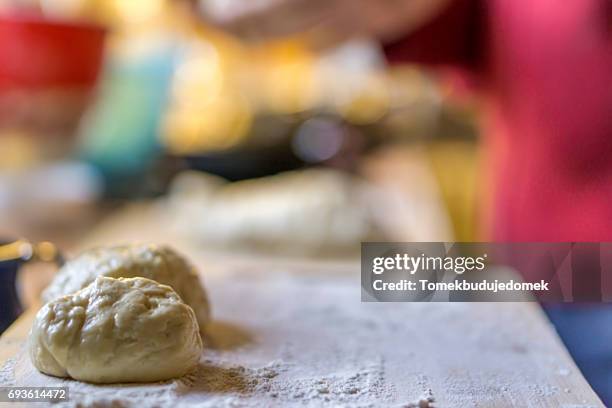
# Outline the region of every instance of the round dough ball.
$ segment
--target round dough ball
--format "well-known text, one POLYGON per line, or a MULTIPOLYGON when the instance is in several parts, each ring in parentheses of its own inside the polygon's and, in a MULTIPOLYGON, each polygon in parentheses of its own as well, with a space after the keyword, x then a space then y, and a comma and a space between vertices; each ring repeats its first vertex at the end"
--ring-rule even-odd
POLYGON ((78 380, 97 383, 138 382, 160 381, 182 376, 194 368, 198 362, 202 351, 202 342, 194 312, 170 287, 144 278, 118 279, 99 277, 91 285, 71 295, 64 296, 45 304, 37 314, 29 337, 29 351, 32 363, 40 372, 59 377, 70 377, 78 380))
POLYGON ((67 262, 58 272, 51 283, 42 294, 43 301, 47 302, 62 296, 73 293, 85 287, 91 283, 99 276, 118 278, 144 277, 172 287, 177 292, 184 302, 191 306, 196 314, 199 325, 202 330, 210 319, 210 308, 205 290, 194 268, 180 255, 170 247, 151 244, 132 244, 95 248, 84 252, 75 258, 67 262))

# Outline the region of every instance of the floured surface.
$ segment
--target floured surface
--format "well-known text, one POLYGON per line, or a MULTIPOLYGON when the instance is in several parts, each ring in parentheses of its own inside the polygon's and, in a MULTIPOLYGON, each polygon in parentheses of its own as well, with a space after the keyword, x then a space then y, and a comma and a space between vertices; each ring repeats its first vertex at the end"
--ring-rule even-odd
POLYGON ((520 303, 441 304, 361 303, 357 268, 344 274, 323 274, 321 270, 308 274, 292 274, 254 266, 247 271, 237 268, 207 279, 215 321, 211 327, 206 350, 195 373, 181 379, 157 384, 98 386, 48 377, 38 373, 31 365, 23 349, 0 369, 0 385, 64 385, 70 388, 70 406, 180 407, 196 403, 203 407, 318 406, 465 407, 602 407, 534 304, 520 303))

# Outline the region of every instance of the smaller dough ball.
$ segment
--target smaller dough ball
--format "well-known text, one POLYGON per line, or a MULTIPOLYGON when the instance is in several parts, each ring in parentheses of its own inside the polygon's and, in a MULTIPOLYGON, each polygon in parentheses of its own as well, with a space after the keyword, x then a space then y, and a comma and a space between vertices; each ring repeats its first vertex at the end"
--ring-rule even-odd
POLYGON ((145 278, 118 279, 99 277, 91 285, 73 294, 56 299, 43 306, 36 316, 29 338, 29 352, 32 363, 41 372, 58 377, 70 377, 78 380, 95 383, 140 382, 160 381, 181 376, 192 370, 198 362, 202 351, 202 343, 194 311, 169 287, 145 278))
POLYGON ((184 302, 191 306, 196 314, 199 326, 203 329, 210 319, 210 308, 205 290, 194 268, 180 255, 174 250, 166 246, 151 244, 130 244, 96 248, 84 252, 75 258, 67 262, 58 272, 51 283, 42 294, 43 301, 48 302, 59 297, 73 293, 85 287, 91 283, 99 276, 118 278, 144 277, 172 287, 177 292, 184 302))

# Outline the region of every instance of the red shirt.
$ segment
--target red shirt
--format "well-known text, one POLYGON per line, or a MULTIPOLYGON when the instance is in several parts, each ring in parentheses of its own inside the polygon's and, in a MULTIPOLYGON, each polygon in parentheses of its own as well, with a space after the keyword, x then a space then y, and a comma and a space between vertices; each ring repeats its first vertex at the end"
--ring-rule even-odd
POLYGON ((385 48, 390 61, 416 61, 439 65, 450 64, 468 69, 475 75, 487 97, 486 117, 484 124, 485 145, 489 150, 488 167, 483 170, 492 176, 494 199, 491 238, 502 241, 612 241, 612 0, 456 0, 453 4, 432 22, 404 39, 385 48))

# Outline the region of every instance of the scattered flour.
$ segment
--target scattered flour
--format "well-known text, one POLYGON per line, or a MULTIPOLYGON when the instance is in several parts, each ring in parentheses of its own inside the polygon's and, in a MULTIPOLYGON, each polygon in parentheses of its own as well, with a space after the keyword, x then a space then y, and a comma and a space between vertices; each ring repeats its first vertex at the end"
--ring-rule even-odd
POLYGON ((15 374, 14 374, 16 362, 16 358, 12 357, 7 360, 4 365, 0 367, 0 386, 13 386, 15 383, 15 374))
MULTIPOLYGON (((381 366, 364 367, 353 372, 332 373, 328 375, 302 377, 291 374, 296 371, 293 364, 281 361, 273 361, 266 365, 258 367, 247 367, 204 358, 193 373, 177 380, 148 384, 119 384, 112 387, 89 384, 71 380, 48 377, 38 373, 33 375, 49 386, 67 386, 70 390, 70 402, 54 404, 55 407, 122 408, 142 407, 145 400, 147 406, 165 408, 189 406, 195 403, 205 407, 258 407, 264 405, 290 406, 294 405, 311 406, 372 407, 383 401, 390 402, 394 391, 393 387, 385 384, 384 371, 381 366)), ((23 352, 19 361, 11 360, 1 369, 0 385, 15 385, 14 370, 20 364, 29 364, 23 352)), ((433 405, 420 405, 407 405, 411 408, 432 408, 433 405)), ((429 397, 424 397, 423 401, 430 401, 429 397)))
POLYGON ((360 302, 358 278, 284 277, 267 272, 252 278, 226 275, 220 281, 208 280, 216 320, 204 340, 208 345, 196 370, 182 379, 150 384, 123 384, 100 386, 44 376, 33 368, 24 350, 0 368, 0 385, 33 386, 68 386, 72 401, 55 405, 59 408, 137 408, 144 407, 177 408, 196 406, 205 408, 296 407, 321 407, 458 408, 500 406, 533 407, 552 406, 562 398, 571 407, 600 407, 599 403, 580 385, 580 375, 543 322, 525 311, 531 306, 524 304, 373 304, 360 302), (560 376, 563 380, 564 387, 556 387, 560 376))
POLYGON ((419 399, 413 402, 406 404, 401 408, 436 408, 434 402, 435 404, 435 399, 431 390, 432 389, 428 389, 419 399))

